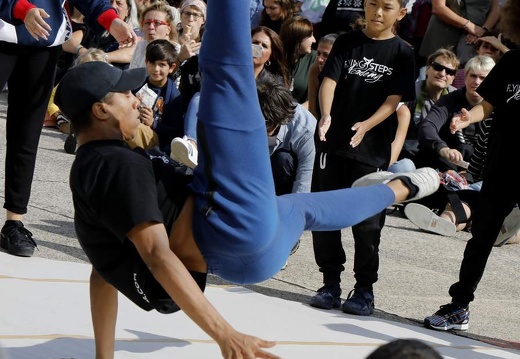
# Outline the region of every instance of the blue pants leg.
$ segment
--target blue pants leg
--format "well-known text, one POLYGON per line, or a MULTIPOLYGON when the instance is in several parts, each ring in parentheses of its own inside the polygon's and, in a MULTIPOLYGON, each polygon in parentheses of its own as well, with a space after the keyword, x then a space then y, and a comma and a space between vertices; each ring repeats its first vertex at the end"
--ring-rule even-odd
POLYGON ((259 105, 253 71, 249 16, 249 2, 233 0, 209 0, 205 33, 199 59, 202 76, 202 84, 198 117, 198 139, 199 157, 192 186, 196 204, 194 212, 193 229, 197 243, 208 265, 208 272, 218 275, 227 280, 242 284, 263 281, 277 273, 286 261, 292 247, 300 237, 304 230, 328 230, 345 228, 381 211, 394 202, 394 193, 385 185, 310 194, 291 194, 276 198, 271 170, 265 124, 259 105))

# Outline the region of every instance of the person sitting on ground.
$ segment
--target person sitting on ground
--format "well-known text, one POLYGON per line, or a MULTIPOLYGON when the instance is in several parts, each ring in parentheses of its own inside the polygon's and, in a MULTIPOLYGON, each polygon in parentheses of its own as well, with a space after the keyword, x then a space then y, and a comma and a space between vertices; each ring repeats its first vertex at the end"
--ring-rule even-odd
POLYGON ((461 161, 468 161, 473 153, 475 138, 475 126, 471 126, 463 131, 451 134, 450 125, 451 119, 459 114, 462 108, 470 108, 478 104, 483 100, 476 90, 496 63, 490 57, 478 55, 466 63, 465 69, 466 77, 465 82, 467 86, 463 88, 441 97, 428 113, 426 117, 418 124, 417 132, 419 143, 419 150, 414 161, 418 167, 430 166, 442 172, 449 170, 456 170, 466 167, 460 165, 461 161))
POLYGON ((281 195, 291 193, 306 193, 310 192, 315 153, 314 136, 317 121, 313 115, 301 105, 295 102, 290 91, 281 80, 273 75, 266 75, 256 79, 258 97, 260 102, 260 107, 265 120, 267 130, 270 158, 274 181, 276 194, 281 195))
POLYGON ((456 90, 456 88, 451 85, 454 79, 455 72, 459 65, 458 59, 455 53, 448 49, 440 48, 428 56, 426 70, 425 69, 426 79, 417 81, 415 87, 416 99, 405 103, 412 115, 411 125, 409 126, 402 152, 399 158, 408 158, 415 162, 415 157, 418 151, 419 143, 417 137, 417 126, 427 115, 434 104, 438 101, 440 97, 456 90))
MULTIPOLYGON (((463 132, 452 133, 450 126, 452 120, 462 108, 471 108, 483 100, 477 92, 477 88, 491 70, 496 63, 488 56, 477 55, 466 63, 465 71, 467 75, 465 87, 442 97, 431 109, 427 116, 418 124, 418 134, 420 149, 416 157, 416 162, 418 166, 428 165, 438 169, 440 173, 448 174, 448 178, 458 178, 458 174, 448 171, 465 171, 465 178, 455 181, 473 183, 480 179, 482 168, 482 158, 474 155, 476 145, 480 146, 476 153, 485 156, 487 144, 487 133, 483 132, 482 126, 486 126, 489 122, 473 126, 470 132, 463 132), (467 170, 471 165, 471 173, 467 170)), ((446 191, 441 188, 440 192, 429 198, 423 199, 420 204, 408 204, 404 209, 406 217, 420 228, 427 231, 447 236, 453 236, 457 230, 461 230, 467 227, 471 217, 471 207, 475 205, 475 201, 477 197, 475 193, 446 191)), ((465 183, 463 189, 470 188, 465 183)))
POLYGON ((347 227, 384 210, 390 204, 429 195, 439 187, 436 170, 424 168, 411 173, 397 174, 378 172, 359 179, 352 188, 320 193, 298 193, 276 197, 267 148, 265 121, 260 110, 253 71, 248 2, 243 1, 222 0, 209 3, 207 28, 200 54, 200 66, 204 83, 201 89, 198 127, 199 159, 191 177, 184 167, 175 167, 166 156, 153 160, 139 149, 131 150, 124 142, 135 135, 139 122, 139 100, 131 93, 145 81, 144 68, 122 70, 103 62, 89 62, 73 68, 64 77, 57 88, 56 101, 75 128, 79 146, 71 171, 70 181, 75 213, 74 220, 77 237, 93 268, 90 280, 91 309, 97 357, 113 357, 118 295, 118 290, 143 309, 171 313, 180 309, 218 343, 223 358, 279 358, 264 350, 276 344, 237 331, 225 320, 203 295, 207 272, 237 284, 257 283, 273 276, 281 269, 294 245, 305 230, 331 230, 347 227))

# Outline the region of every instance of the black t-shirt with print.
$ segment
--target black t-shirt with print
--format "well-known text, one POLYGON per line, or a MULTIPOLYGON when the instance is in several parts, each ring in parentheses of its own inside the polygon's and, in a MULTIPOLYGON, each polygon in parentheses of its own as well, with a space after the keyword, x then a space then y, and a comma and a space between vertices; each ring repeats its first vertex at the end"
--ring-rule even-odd
POLYGON ((331 110, 332 124, 326 136, 327 142, 317 141, 319 148, 322 152, 335 153, 375 167, 386 168, 390 159, 391 143, 394 139, 397 126, 397 117, 395 112, 388 118, 365 134, 364 138, 359 146, 352 148, 349 143, 355 132, 350 129, 356 123, 366 120, 375 113, 390 95, 402 95, 401 101, 409 101, 415 98, 414 60, 413 51, 409 45, 398 37, 382 40, 373 40, 367 37, 360 29, 340 36, 334 44, 321 76, 330 78, 337 82, 331 110))
POLYGON ((518 156, 514 156, 518 151, 518 135, 520 132, 520 122, 518 119, 520 112, 520 71, 518 71, 518 65, 520 62, 520 50, 511 50, 502 56, 483 82, 479 86, 477 92, 488 102, 494 106, 494 113, 489 138, 488 152, 489 158, 486 164, 485 172, 492 170, 502 174, 505 168, 513 168, 518 167, 518 156))
POLYGON ((189 193, 187 186, 192 176, 176 175, 169 176, 161 164, 168 165, 168 158, 160 152, 151 156, 141 149, 131 150, 123 141, 113 140, 91 141, 79 147, 70 174, 70 182, 75 212, 74 219, 77 236, 81 246, 91 263, 107 282, 111 283, 118 289, 117 281, 121 278, 122 267, 126 266, 130 257, 138 257, 135 247, 125 235, 138 224, 146 222, 165 223, 168 233, 174 220, 178 215, 189 193))

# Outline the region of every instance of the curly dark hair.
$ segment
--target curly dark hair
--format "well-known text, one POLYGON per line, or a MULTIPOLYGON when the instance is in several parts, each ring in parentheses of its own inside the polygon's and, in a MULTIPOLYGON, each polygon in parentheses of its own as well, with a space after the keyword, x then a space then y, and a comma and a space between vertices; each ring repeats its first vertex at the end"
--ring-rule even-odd
POLYGON ((513 41, 516 45, 520 45, 520 1, 516 0, 507 0, 506 4, 502 7, 500 15, 500 29, 509 40, 513 41))

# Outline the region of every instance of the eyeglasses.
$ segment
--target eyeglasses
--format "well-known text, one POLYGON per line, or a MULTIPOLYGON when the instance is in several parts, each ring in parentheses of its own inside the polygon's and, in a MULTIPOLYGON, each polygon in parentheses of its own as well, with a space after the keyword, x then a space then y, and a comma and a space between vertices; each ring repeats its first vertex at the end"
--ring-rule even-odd
POLYGON ((449 68, 438 63, 434 61, 431 63, 431 67, 436 71, 441 72, 444 70, 445 71, 447 75, 454 76, 456 75, 456 70, 454 69, 449 68))
POLYGON ((182 14, 182 15, 188 18, 192 17, 196 20, 204 16, 201 14, 188 11, 184 11, 180 13, 182 14))
POLYGON ((155 28, 156 28, 162 25, 169 25, 166 21, 154 19, 145 19, 147 20, 143 20, 142 25, 145 26, 149 27, 153 24, 155 28))

